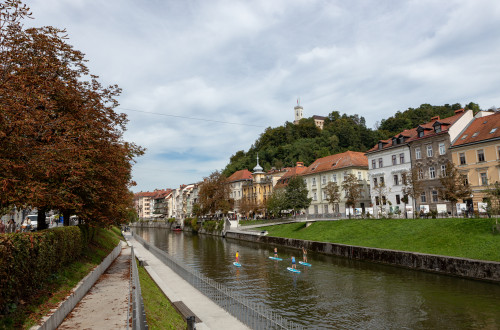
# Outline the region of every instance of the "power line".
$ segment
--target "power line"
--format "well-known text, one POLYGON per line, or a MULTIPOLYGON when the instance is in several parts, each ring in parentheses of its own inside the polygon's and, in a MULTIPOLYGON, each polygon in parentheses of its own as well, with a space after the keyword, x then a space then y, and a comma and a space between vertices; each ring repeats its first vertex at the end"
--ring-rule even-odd
POLYGON ((203 121, 208 122, 212 122, 225 124, 236 125, 244 126, 259 127, 264 127, 266 126, 250 124, 238 123, 222 121, 209 119, 191 117, 176 115, 166 114, 154 112, 145 111, 133 109, 117 107, 117 109, 121 109, 121 110, 138 112, 164 116, 171 117, 186 119, 193 120, 203 121))

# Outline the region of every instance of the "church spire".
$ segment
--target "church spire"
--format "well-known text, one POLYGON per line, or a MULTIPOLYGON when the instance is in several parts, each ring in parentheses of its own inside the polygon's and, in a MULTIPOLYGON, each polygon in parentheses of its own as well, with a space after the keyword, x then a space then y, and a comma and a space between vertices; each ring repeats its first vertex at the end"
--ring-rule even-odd
POLYGON ((259 164, 259 157, 257 152, 257 164, 254 168, 254 170, 253 168, 254 173, 263 173, 263 169, 259 164))

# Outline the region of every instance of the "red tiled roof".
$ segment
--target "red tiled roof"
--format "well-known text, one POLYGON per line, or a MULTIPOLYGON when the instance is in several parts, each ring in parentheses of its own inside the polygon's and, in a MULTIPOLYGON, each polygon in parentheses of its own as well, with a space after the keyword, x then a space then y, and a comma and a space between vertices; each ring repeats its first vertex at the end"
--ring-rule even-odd
POLYGON ((249 170, 245 169, 243 170, 241 170, 237 171, 230 176, 227 180, 229 182, 234 182, 244 180, 252 180, 252 174, 249 170))
MULTIPOLYGON (((418 127, 407 130, 395 135, 394 137, 398 138, 402 136, 406 137, 405 143, 433 136, 440 134, 446 133, 450 127, 452 125, 466 113, 465 109, 455 110, 455 115, 442 119, 439 118, 439 116, 434 117, 433 116, 429 122, 419 125, 418 127), (434 130, 434 126, 435 122, 441 124, 441 132, 437 134, 434 130), (417 131, 420 126, 424 131, 424 137, 418 137, 418 133, 417 131)), ((384 150, 389 148, 393 146, 392 139, 380 140, 384 145, 382 149, 378 149, 378 142, 374 147, 367 151, 367 153, 374 152, 380 150, 384 150)))
POLYGON ((471 143, 473 143, 491 139, 496 139, 500 138, 500 113, 496 113, 491 115, 474 119, 472 123, 466 128, 466 130, 459 135, 458 138, 452 146, 455 147, 471 143))
POLYGON ((277 188, 283 187, 287 185, 289 179, 295 176, 300 175, 308 168, 304 166, 302 162, 297 162, 297 166, 289 168, 285 168, 286 172, 283 176, 281 176, 276 185, 276 189, 277 188))
POLYGON ((331 155, 326 157, 320 158, 315 161, 300 174, 305 175, 312 174, 320 172, 343 168, 356 166, 357 167, 368 167, 368 161, 366 155, 362 152, 347 151, 347 152, 331 155))

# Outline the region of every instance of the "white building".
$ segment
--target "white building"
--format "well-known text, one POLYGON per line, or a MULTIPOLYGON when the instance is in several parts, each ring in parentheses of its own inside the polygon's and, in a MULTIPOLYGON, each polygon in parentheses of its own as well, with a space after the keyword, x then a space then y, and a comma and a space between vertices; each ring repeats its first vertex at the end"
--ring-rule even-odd
MULTIPOLYGON (((417 136, 416 128, 402 132, 387 140, 382 140, 374 147, 366 153, 368 159, 370 186, 371 190, 372 204, 374 208, 374 214, 379 215, 382 213, 386 214, 390 212, 404 214, 405 210, 403 201, 404 193, 404 175, 411 172, 411 161, 410 150, 408 140, 417 136), (381 188, 382 184, 385 188, 381 188)), ((406 206, 406 210, 409 217, 413 215, 413 199, 408 196, 409 200, 406 206)))

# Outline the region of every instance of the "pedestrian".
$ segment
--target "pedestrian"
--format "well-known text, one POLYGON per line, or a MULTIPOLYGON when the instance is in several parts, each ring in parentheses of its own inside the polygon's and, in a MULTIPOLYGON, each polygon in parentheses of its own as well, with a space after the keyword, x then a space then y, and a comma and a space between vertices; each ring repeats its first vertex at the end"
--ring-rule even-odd
POLYGON ((302 247, 303 255, 303 261, 307 263, 307 249, 306 251, 305 246, 302 247))
POLYGON ((31 221, 29 217, 27 217, 26 220, 26 231, 30 231, 32 226, 31 225, 31 221))
POLYGON ((274 251, 274 257, 277 258, 278 258, 277 246, 276 248, 275 246, 274 251))
POLYGON ((236 262, 239 263, 239 252, 237 249, 235 257, 236 258, 236 262))
POLYGON ((6 232, 9 233, 15 233, 16 231, 16 225, 14 221, 14 219, 10 219, 7 225, 6 232))
POLYGON ((6 227, 3 221, 1 219, 0 222, 0 234, 4 234, 5 232, 6 227))
POLYGON ((291 256, 292 268, 292 269, 296 269, 296 261, 294 256, 291 256))

